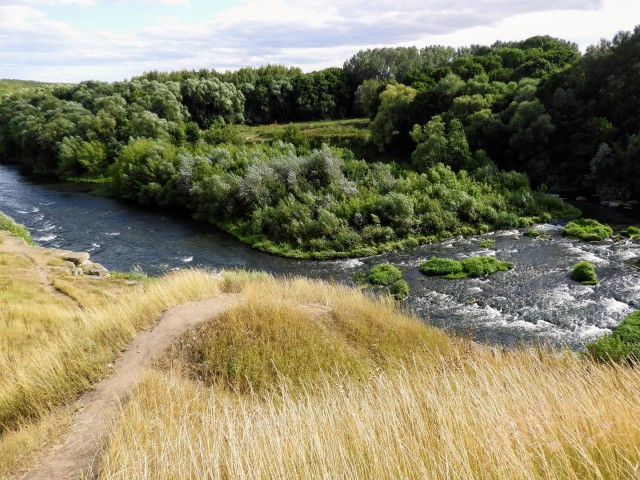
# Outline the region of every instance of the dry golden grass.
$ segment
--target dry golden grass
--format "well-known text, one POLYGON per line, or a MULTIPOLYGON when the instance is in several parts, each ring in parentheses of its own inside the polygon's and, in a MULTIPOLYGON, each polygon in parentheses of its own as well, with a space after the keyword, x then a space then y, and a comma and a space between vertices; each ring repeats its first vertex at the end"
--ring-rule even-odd
POLYGON ((54 446, 59 438, 69 430, 73 421, 73 412, 69 407, 55 409, 51 412, 45 413, 36 421, 23 423, 20 427, 6 432, 0 436, 0 478, 13 478, 12 474, 19 478, 18 472, 27 469, 37 455, 54 446))
POLYGON ((6 428, 25 418, 36 418, 51 405, 57 405, 73 397, 103 375, 119 350, 130 340, 137 330, 147 326, 163 311, 175 305, 196 299, 216 296, 218 292, 218 281, 204 271, 182 271, 167 276, 145 287, 143 291, 136 291, 123 294, 116 301, 79 311, 67 322, 52 327, 49 335, 45 334, 34 340, 29 355, 25 353, 18 362, 10 355, 5 355, 5 360, 0 367, 0 425, 6 428))
POLYGON ((252 277, 236 272, 226 274, 224 289, 237 292, 241 291, 247 300, 246 304, 238 307, 192 331, 175 344, 171 356, 175 363, 185 366, 190 377, 207 383, 222 382, 239 391, 260 390, 273 385, 281 376, 296 384, 314 379, 326 373, 339 373, 363 379, 383 368, 402 361, 415 353, 437 355, 451 348, 451 341, 443 332, 427 327, 416 319, 409 319, 398 311, 395 303, 390 297, 374 298, 342 285, 330 285, 325 282, 298 278, 277 280, 259 275, 252 277))
POLYGON ((638 479, 640 454, 640 422, 637 417, 640 376, 632 369, 591 364, 575 358, 561 358, 534 351, 523 351, 497 356, 472 350, 440 362, 418 360, 400 369, 377 374, 365 382, 326 376, 298 389, 282 383, 282 389, 264 394, 234 394, 219 386, 206 387, 173 375, 157 374, 147 379, 127 405, 102 458, 101 479, 284 478, 410 478, 461 479, 638 479))
POLYGON ((175 273, 155 282, 136 283, 125 280, 73 277, 58 270, 54 251, 26 246, 0 231, 0 478, 14 471, 61 433, 69 422, 69 411, 56 411, 57 407, 72 399, 105 374, 108 365, 138 330, 147 326, 166 309, 189 300, 214 297, 219 293, 219 280, 202 271, 186 271, 175 273))
POLYGON ((640 473, 640 421, 637 414, 640 395, 640 374, 633 368, 595 364, 576 356, 538 348, 504 352, 461 340, 454 340, 399 313, 390 300, 375 301, 349 289, 301 279, 282 281, 236 273, 226 276, 225 289, 245 292, 249 305, 191 334, 192 357, 179 346, 177 359, 191 364, 191 380, 178 373, 157 373, 145 380, 126 407, 101 458, 101 479, 290 478, 581 479, 635 479, 640 473), (322 355, 332 364, 345 358, 365 369, 328 368, 317 358, 322 355), (246 375, 244 382, 229 373, 224 362, 232 359, 246 375), (281 366, 282 357, 288 350, 298 364, 281 366), (309 338, 315 343, 306 349, 312 360, 303 356, 309 338), (328 353, 324 347, 333 343, 337 351, 328 353))

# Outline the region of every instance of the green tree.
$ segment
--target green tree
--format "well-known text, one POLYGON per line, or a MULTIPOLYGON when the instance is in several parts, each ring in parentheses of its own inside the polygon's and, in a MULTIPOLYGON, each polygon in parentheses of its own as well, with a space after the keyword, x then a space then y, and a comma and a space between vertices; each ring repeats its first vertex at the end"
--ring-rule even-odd
POLYGON ((386 87, 385 91, 380 94, 380 106, 377 114, 371 125, 372 142, 382 151, 393 141, 394 137, 401 133, 408 131, 407 118, 409 109, 416 96, 416 90, 402 84, 391 84, 386 87))

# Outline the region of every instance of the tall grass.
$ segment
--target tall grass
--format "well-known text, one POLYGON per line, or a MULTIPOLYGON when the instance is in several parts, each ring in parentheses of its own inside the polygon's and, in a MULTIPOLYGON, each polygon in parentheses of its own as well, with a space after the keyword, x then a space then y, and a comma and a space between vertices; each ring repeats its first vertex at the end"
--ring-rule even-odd
POLYGON ((426 326, 414 318, 409 318, 399 312, 395 303, 390 297, 374 298, 342 285, 330 285, 325 282, 296 278, 279 280, 261 276, 237 285, 238 274, 227 274, 224 288, 242 292, 247 302, 192 331, 176 343, 171 354, 173 360, 185 367, 190 377, 210 384, 221 382, 239 391, 262 390, 274 385, 281 377, 295 385, 318 378, 327 373, 337 373, 364 379, 376 371, 402 361, 417 352, 434 356, 451 349, 451 341, 443 332, 426 326))
POLYGON ((640 421, 637 414, 640 377, 634 369, 593 364, 569 357, 557 357, 538 350, 491 355, 474 349, 440 362, 417 360, 398 370, 378 373, 365 382, 327 375, 295 390, 283 382, 279 390, 264 394, 234 394, 218 386, 209 388, 172 375, 156 374, 149 377, 126 407, 102 459, 101 479, 152 478, 417 478, 450 479, 637 479, 640 459, 640 421))
POLYGON ((343 287, 299 279, 279 281, 237 273, 227 276, 223 288, 246 293, 249 304, 187 335, 188 348, 175 358, 190 365, 189 378, 180 375, 184 370, 153 374, 136 390, 101 457, 101 479, 150 478, 424 478, 447 479, 529 479, 533 478, 604 479, 638 478, 640 463, 640 420, 637 416, 640 376, 635 368, 596 364, 577 356, 539 348, 503 351, 448 337, 400 313, 389 299, 375 300, 343 287), (231 359, 244 375, 230 375, 226 367, 231 359), (287 352, 294 365, 282 364, 287 352), (342 361, 343 368, 322 368, 342 361), (325 345, 334 345, 334 351, 326 352, 325 345))
POLYGON ((64 273, 63 263, 54 250, 27 248, 12 241, 1 242, 7 235, 0 232, 0 478, 30 462, 36 452, 44 448, 58 437, 70 423, 71 410, 57 408, 75 397, 107 372, 109 364, 138 330, 147 326, 164 310, 189 300, 217 296, 220 280, 203 271, 183 271, 154 282, 139 283, 118 279, 96 279, 85 277, 73 277, 64 273))
MULTIPOLYGON (((0 362, 0 432, 17 426, 26 419, 38 418, 43 412, 72 398, 102 376, 119 351, 132 337, 136 331, 147 326, 164 310, 187 301, 215 296, 219 293, 218 280, 205 271, 180 271, 169 275, 140 289, 122 294, 118 300, 69 314, 64 320, 42 326, 43 321, 51 318, 51 311, 44 310, 41 321, 23 322, 24 328, 40 328, 53 330, 37 338, 33 338, 26 332, 21 336, 30 340, 29 345, 22 347, 24 354, 16 355, 22 349, 19 345, 8 345, 0 362)), ((9 327, 0 324, 2 338, 9 327)))

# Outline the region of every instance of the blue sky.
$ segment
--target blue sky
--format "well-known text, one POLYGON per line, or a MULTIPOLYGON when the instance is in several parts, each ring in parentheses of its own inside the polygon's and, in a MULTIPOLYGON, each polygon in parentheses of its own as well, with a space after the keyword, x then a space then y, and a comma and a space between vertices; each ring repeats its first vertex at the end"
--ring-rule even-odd
POLYGON ((0 78, 10 78, 73 82, 87 79, 120 80, 151 70, 215 68, 220 70, 274 63, 299 66, 305 71, 340 65, 360 49, 384 46, 437 44, 457 46, 492 43, 496 40, 516 40, 539 34, 547 34, 576 42, 583 48, 619 31, 632 29, 640 20, 640 0, 366 0, 132 0, 0 0, 0 78))

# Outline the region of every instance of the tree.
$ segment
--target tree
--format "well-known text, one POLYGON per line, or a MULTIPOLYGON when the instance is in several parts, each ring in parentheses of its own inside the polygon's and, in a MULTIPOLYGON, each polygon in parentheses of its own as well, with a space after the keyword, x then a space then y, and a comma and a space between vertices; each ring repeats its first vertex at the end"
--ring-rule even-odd
POLYGON ((184 103, 193 119, 201 128, 206 130, 215 122, 221 120, 228 123, 242 123, 244 119, 244 110, 245 96, 233 84, 223 82, 216 78, 206 79, 199 79, 191 78, 182 83, 181 88, 184 103))
POLYGON ((402 84, 391 84, 386 87, 385 91, 380 94, 380 105, 377 115, 371 124, 372 142, 382 151, 393 141, 394 137, 403 132, 408 132, 408 127, 406 124, 408 110, 416 96, 416 90, 402 84))
POLYGON ((415 124, 411 132, 411 138, 418 144, 412 155, 413 166, 419 171, 424 171, 429 167, 446 160, 448 141, 445 135, 446 126, 441 116, 436 114, 423 128, 415 124))

